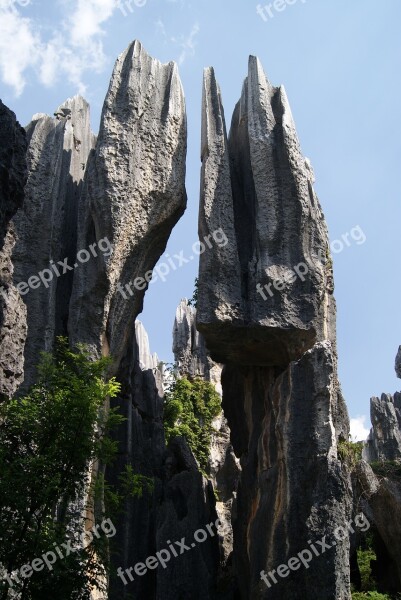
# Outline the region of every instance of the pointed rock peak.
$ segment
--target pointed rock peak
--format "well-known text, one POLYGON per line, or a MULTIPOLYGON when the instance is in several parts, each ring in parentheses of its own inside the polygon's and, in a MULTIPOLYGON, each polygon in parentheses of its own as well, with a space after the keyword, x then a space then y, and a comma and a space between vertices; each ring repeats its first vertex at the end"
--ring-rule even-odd
POLYGON ((65 102, 64 102, 58 107, 54 113, 54 116, 59 120, 65 119, 66 120, 70 120, 73 114, 79 111, 89 111, 89 104, 81 95, 76 95, 71 98, 67 98, 65 102))
POLYGON ((395 367, 396 373, 398 378, 401 378, 401 345, 398 350, 398 351, 395 362, 395 367))
POLYGON ((149 60, 153 62, 159 66, 171 66, 173 71, 178 70, 177 64, 173 60, 166 63, 163 63, 149 54, 140 41, 136 39, 130 44, 126 50, 119 55, 117 62, 121 59, 125 59, 129 55, 132 59, 132 64, 141 63, 144 61, 149 60))
POLYGON ((264 70, 261 62, 258 57, 250 55, 248 65, 248 77, 250 81, 256 81, 260 83, 264 86, 266 86, 270 89, 274 89, 267 77, 264 70))
POLYGON ((135 323, 135 334, 138 350, 138 361, 140 365, 141 369, 145 370, 157 368, 159 361, 156 353, 152 354, 150 350, 150 346, 148 334, 144 326, 138 319, 135 323))
POLYGON ((227 138, 224 111, 222 102, 221 91, 217 81, 213 67, 209 67, 204 70, 203 87, 202 117, 201 161, 202 161, 210 149, 209 145, 223 137, 225 144, 227 138))

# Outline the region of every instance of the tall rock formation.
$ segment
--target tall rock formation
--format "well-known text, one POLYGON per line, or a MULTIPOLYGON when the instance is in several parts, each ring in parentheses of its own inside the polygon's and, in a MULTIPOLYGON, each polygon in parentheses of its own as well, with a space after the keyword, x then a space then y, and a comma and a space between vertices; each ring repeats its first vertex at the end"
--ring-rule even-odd
POLYGON ((75 273, 69 327, 72 340, 88 343, 96 352, 110 353, 115 359, 117 368, 126 351, 131 353, 135 318, 142 310, 144 294, 151 278, 151 272, 164 250, 172 229, 185 210, 186 204, 185 177, 187 135, 185 102, 176 64, 172 62, 164 65, 147 54, 140 43, 135 41, 117 60, 103 109, 96 149, 90 160, 79 210, 78 247, 84 248, 101 239, 107 239, 112 247, 112 253, 90 261, 75 273))
POLYGON ((0 400, 13 396, 22 380, 24 372, 24 348, 26 337, 26 309, 21 297, 13 282, 13 273, 14 269, 11 259, 12 250, 15 243, 15 232, 10 220, 22 205, 27 174, 26 157, 26 137, 25 132, 16 119, 15 114, 11 111, 0 101, 0 254, 0 400))
POLYGON ((23 299, 28 311, 28 334, 25 349, 25 372, 23 390, 33 383, 40 351, 51 351, 56 335, 66 335, 74 268, 82 268, 77 258, 77 211, 87 160, 95 142, 90 126, 89 104, 81 97, 77 95, 63 103, 55 112, 54 118, 43 114, 34 115, 32 122, 26 127, 28 143, 27 159, 29 174, 25 190, 24 206, 18 212, 14 220, 18 240, 13 253, 14 281, 22 286, 23 299))
POLYGON ((261 581, 261 571, 268 573, 308 546, 309 541, 321 539, 346 522, 351 508, 350 481, 337 456, 338 441, 348 439, 349 423, 337 376, 333 280, 327 230, 319 202, 313 190, 314 177, 309 163, 302 155, 284 88, 271 87, 258 60, 251 56, 241 98, 234 112, 230 135, 227 139, 221 95, 212 69, 206 70, 204 81, 202 132, 202 173, 199 233, 201 239, 222 227, 229 241, 225 247, 204 252, 200 261, 197 327, 203 334, 212 359, 225 364, 222 378, 224 411, 230 427, 233 447, 243 466, 234 518, 234 570, 237 575, 241 598, 343 600, 350 599, 349 564, 349 541, 338 542, 328 555, 315 558, 308 569, 300 569, 275 584, 261 581))

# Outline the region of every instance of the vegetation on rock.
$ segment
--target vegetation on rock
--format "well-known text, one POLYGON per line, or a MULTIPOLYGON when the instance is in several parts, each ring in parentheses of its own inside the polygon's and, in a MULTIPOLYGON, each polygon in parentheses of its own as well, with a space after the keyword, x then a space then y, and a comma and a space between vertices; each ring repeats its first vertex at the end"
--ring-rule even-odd
POLYGON ((110 438, 110 431, 125 419, 107 407, 107 399, 117 396, 119 385, 114 378, 107 380, 108 359, 92 360, 83 345, 71 351, 66 340, 59 337, 54 354, 43 354, 38 370, 38 381, 25 396, 0 405, 0 564, 5 569, 0 584, 0 599, 5 600, 15 593, 23 600, 54 600, 56 594, 60 600, 89 600, 91 587, 98 586, 107 571, 109 544, 106 535, 94 536, 91 543, 83 543, 83 531, 111 516, 109 507, 117 508, 123 494, 140 495, 150 483, 128 469, 122 475, 122 491, 107 490, 105 495, 102 475, 96 476, 98 464, 109 464, 115 456, 118 444, 110 438), (69 543, 74 550, 57 559, 50 571, 46 566, 24 578, 18 575, 19 581, 13 579, 12 590, 5 575, 20 571, 22 567, 69 543))
POLYGON ((211 436, 213 430, 212 423, 214 418, 221 413, 221 398, 211 383, 198 378, 190 381, 187 377, 175 379, 166 394, 164 416, 165 433, 167 442, 176 437, 181 436, 185 437, 202 470, 206 469, 210 452, 211 436))

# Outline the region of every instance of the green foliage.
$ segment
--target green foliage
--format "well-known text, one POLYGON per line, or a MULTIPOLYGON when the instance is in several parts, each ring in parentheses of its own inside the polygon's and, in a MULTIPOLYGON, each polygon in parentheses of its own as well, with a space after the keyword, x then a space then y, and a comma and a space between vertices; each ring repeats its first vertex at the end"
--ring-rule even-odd
POLYGON ((188 306, 192 306, 197 309, 199 290, 199 280, 197 277, 195 280, 193 296, 192 297, 189 301, 188 299, 188 306))
POLYGON ((131 465, 126 465, 125 469, 119 477, 122 491, 124 497, 130 496, 135 498, 141 498, 145 491, 152 496, 154 489, 154 479, 138 474, 134 473, 131 465))
MULTIPOLYGON (((83 529, 85 524, 80 502, 92 484, 94 493, 88 496, 94 498, 102 480, 89 481, 89 474, 95 472, 99 459, 104 465, 111 461, 117 449, 116 443, 108 435, 124 419, 108 408, 106 400, 117 395, 120 387, 114 378, 107 381, 105 374, 109 363, 107 359, 92 361, 87 350, 81 346, 74 351, 70 350, 65 339, 59 338, 54 354, 43 354, 39 367, 39 379, 26 396, 8 401, 0 406, 0 562, 9 574, 65 542, 83 529)), ((45 569, 13 586, 22 600, 54 600, 56 591, 58 600, 88 600, 91 586, 98 582, 108 558, 107 540, 104 536, 87 546, 56 562, 51 572, 45 569)), ((8 583, 1 581, 0 586, 0 599, 8 598, 8 583)))
POLYGON ((212 420, 221 413, 221 398, 211 383, 198 379, 191 381, 185 377, 174 381, 166 395, 164 415, 165 432, 167 442, 177 436, 184 436, 188 443, 202 470, 206 469, 210 451, 212 429, 212 420))
POLYGON ((372 576, 371 569, 371 561, 376 561, 376 555, 372 547, 365 550, 363 549, 358 549, 357 553, 358 559, 358 564, 360 572, 361 578, 361 589, 365 591, 374 591, 377 585, 375 581, 372 576))
POLYGON ((376 475, 397 480, 401 480, 401 463, 397 461, 380 461, 378 462, 372 462, 370 465, 372 469, 376 475))
POLYGON ((391 596, 374 591, 369 591, 371 592, 353 592, 352 595, 352 600, 392 600, 391 596))
POLYGON ((378 585, 372 574, 371 565, 373 561, 376 561, 376 554, 374 548, 374 541, 372 532, 370 530, 363 538, 357 552, 358 564, 361 577, 361 591, 352 591, 352 600, 396 600, 400 598, 400 594, 395 596, 386 594, 379 593, 377 590, 378 585))
POLYGON ((345 465, 351 470, 355 468, 357 464, 362 458, 363 442, 354 442, 350 441, 340 440, 338 444, 338 456, 341 462, 345 465))

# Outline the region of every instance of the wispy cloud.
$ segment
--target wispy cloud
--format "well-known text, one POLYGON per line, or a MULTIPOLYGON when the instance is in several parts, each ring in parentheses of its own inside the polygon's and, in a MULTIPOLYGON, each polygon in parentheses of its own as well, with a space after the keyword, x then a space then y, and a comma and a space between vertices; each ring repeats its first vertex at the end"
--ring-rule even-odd
MULTIPOLYGON (((197 36, 201 30, 197 22, 192 27, 190 32, 187 36, 183 35, 177 36, 173 36, 169 35, 163 22, 160 18, 156 23, 156 27, 167 42, 171 43, 179 48, 180 52, 177 58, 177 61, 179 65, 183 64, 189 56, 194 56, 197 42, 196 41, 197 36)), ((168 0, 172 2, 176 0, 168 0)))
POLYGON ((350 423, 351 437, 353 441, 365 441, 369 434, 369 429, 365 425, 367 420, 367 416, 359 416, 355 418, 351 418, 350 423))
POLYGON ((61 77, 66 77, 81 93, 85 92, 83 78, 86 71, 99 71, 105 66, 106 62, 102 39, 105 33, 102 26, 113 14, 117 7, 116 0, 63 0, 63 13, 69 16, 60 20, 49 37, 35 20, 24 15, 17 3, 9 0, 0 0, 0 74, 3 82, 13 88, 17 96, 22 93, 26 84, 29 71, 34 68, 41 83, 47 86, 53 86, 61 77))

